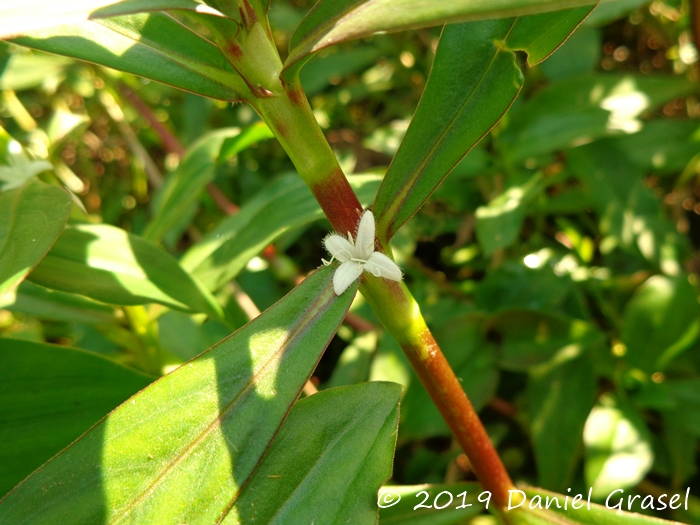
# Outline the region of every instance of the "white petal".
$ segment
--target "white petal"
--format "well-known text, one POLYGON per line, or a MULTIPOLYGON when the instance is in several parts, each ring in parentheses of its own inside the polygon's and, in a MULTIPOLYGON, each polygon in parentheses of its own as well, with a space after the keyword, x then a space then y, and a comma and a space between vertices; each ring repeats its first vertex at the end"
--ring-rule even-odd
POLYGON ((375 223, 372 211, 366 210, 361 218, 358 229, 355 243, 356 253, 360 253, 359 259, 367 260, 374 251, 375 239, 375 223))
POLYGON ((376 276, 396 281, 402 281, 402 273, 398 265, 386 255, 380 252, 372 253, 367 262, 364 269, 376 276))
POLYGON ((328 252, 342 263, 348 261, 352 257, 355 250, 354 246, 345 238, 336 234, 331 234, 325 238, 323 242, 325 247, 328 252))
POLYGON ((362 273, 363 269, 363 264, 349 261, 341 264, 335 272, 333 279, 334 290, 336 295, 339 296, 356 280, 357 280, 362 273))

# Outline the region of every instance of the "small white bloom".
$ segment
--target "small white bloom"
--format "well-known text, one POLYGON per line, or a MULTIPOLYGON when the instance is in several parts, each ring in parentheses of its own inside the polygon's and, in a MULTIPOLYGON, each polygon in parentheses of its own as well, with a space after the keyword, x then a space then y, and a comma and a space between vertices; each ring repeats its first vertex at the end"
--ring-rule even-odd
POLYGON ((342 263, 334 274, 333 283, 336 295, 341 295, 353 282, 359 278, 363 271, 368 271, 377 277, 381 277, 400 282, 402 278, 402 272, 396 263, 383 253, 375 251, 375 222, 372 212, 367 209, 362 216, 359 223, 355 242, 349 231, 346 238, 337 234, 331 234, 324 239, 324 245, 326 249, 332 256, 331 261, 322 260, 325 265, 331 264, 336 258, 342 263))

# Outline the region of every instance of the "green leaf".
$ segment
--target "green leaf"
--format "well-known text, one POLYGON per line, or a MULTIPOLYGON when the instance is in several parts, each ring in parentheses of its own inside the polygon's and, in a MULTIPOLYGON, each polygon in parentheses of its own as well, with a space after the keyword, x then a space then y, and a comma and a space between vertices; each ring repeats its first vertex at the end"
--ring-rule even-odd
POLYGON ((175 309, 191 312, 201 312, 222 319, 223 312, 216 299, 182 268, 174 258, 148 241, 111 225, 69 225, 48 254, 30 276, 31 281, 45 287, 66 292, 77 293, 109 304, 126 305, 136 305, 156 302, 175 309))
MULTIPOLYGON (((593 503, 588 506, 586 493, 576 494, 572 492, 565 495, 547 491, 543 489, 526 487, 522 492, 529 498, 522 506, 508 512, 507 516, 510 523, 517 525, 553 525, 565 523, 574 524, 599 525, 681 525, 676 522, 668 521, 632 512, 621 512, 615 507, 609 508, 593 503), (572 504, 577 495, 581 496, 575 503, 576 509, 572 504), (549 509, 545 510, 547 500, 551 501, 549 509)), ((618 492, 610 500, 609 505, 616 505, 623 499, 622 508, 627 511, 627 494, 622 494, 618 492)), ((517 505, 520 500, 520 494, 513 493, 513 506, 517 505)), ((665 505, 669 504, 669 498, 665 498, 665 505)))
POLYGON ((592 488, 593 497, 605 497, 615 490, 620 489, 626 490, 634 486, 643 479, 653 463, 653 455, 649 432, 641 416, 635 411, 609 395, 605 395, 600 400, 600 404, 593 409, 585 425, 584 431, 585 457, 585 476, 587 485, 592 488))
POLYGON ((501 118, 518 94, 523 84, 523 75, 515 60, 515 50, 527 51, 530 64, 543 60, 561 44, 589 12, 590 7, 564 11, 519 18, 451 25, 444 28, 423 96, 404 139, 386 175, 377 197, 374 208, 379 238, 390 239, 402 224, 418 210, 447 175, 501 118))
POLYGON ((325 348, 344 317, 358 287, 337 298, 332 287, 333 267, 324 267, 310 276, 283 299, 233 335, 150 386, 123 404, 78 441, 43 467, 0 502, 1 523, 45 525, 61 523, 168 523, 209 524, 223 519, 258 465, 325 348))
POLYGON ((640 132, 615 139, 615 144, 633 164, 645 170, 646 174, 650 172, 668 174, 674 174, 682 171, 698 151, 698 141, 693 137, 698 128, 698 123, 691 120, 657 120, 646 123, 640 132))
POLYGON ((607 136, 617 136, 636 132, 644 128, 639 118, 644 111, 652 110, 665 101, 671 100, 693 91, 695 86, 683 78, 666 76, 641 76, 625 74, 592 74, 579 78, 572 78, 549 86, 539 91, 522 106, 511 113, 507 129, 498 138, 499 145, 506 161, 514 163, 607 136))
MULTIPOLYGON (((183 267, 198 278, 210 290, 218 289, 235 276, 244 268, 248 261, 281 235, 324 217, 322 210, 306 185, 297 174, 279 178, 243 205, 238 213, 225 219, 212 231, 186 253, 182 260, 183 267)), ((370 203, 382 178, 374 175, 361 175, 348 178, 362 204, 370 203)))
POLYGON ((232 157, 256 143, 269 138, 275 138, 272 132, 264 122, 259 121, 246 127, 240 134, 226 138, 223 142, 217 160, 218 163, 224 163, 232 157))
POLYGON ((33 471, 75 440, 101 418, 129 397, 150 383, 152 378, 124 367, 106 358, 81 350, 10 339, 0 339, 0 428, 4 429, 0 435, 0 497, 33 471))
POLYGON ((698 437, 686 429, 685 421, 692 418, 697 418, 690 412, 679 410, 663 413, 663 437, 665 448, 669 457, 669 461, 672 471, 672 486, 680 487, 697 472, 696 459, 698 437))
POLYGON ((501 310, 522 309, 548 311, 553 311, 573 317, 587 318, 585 306, 581 295, 575 283, 567 276, 558 276, 547 264, 542 264, 540 268, 529 268, 521 263, 506 261, 503 265, 488 274, 477 289, 475 293, 475 304, 477 308, 493 312, 501 310))
POLYGON ((540 365, 553 359, 555 363, 560 363, 578 356, 587 350, 603 344, 605 339, 602 333, 592 325, 584 321, 569 318, 560 314, 553 314, 541 311, 520 309, 510 309, 498 313, 489 321, 488 329, 497 334, 501 342, 499 361, 501 366, 510 370, 523 371, 532 366, 540 365))
MULTIPOLYGON (((602 44, 602 31, 594 28, 586 27, 579 27, 568 40, 541 64, 540 68, 545 77, 552 82, 589 74, 595 71, 600 60, 600 51, 602 44)), ((584 22, 586 26, 590 17, 584 22)))
POLYGON ((683 252, 688 251, 688 239, 678 234, 675 224, 666 219, 659 200, 653 191, 644 184, 644 170, 630 161, 618 147, 621 141, 606 139, 569 150, 569 164, 581 181, 589 207, 593 208, 599 216, 601 232, 606 236, 601 244, 601 250, 605 255, 618 246, 636 255, 640 254, 656 268, 670 275, 678 275, 681 269, 680 262, 683 252))
POLYGON ((110 17, 148 11, 158 11, 168 9, 183 9, 196 10, 203 7, 200 3, 190 0, 82 0, 67 2, 54 2, 50 0, 38 0, 28 4, 19 5, 7 2, 0 6, 0 40, 25 34, 29 32, 69 24, 78 24, 90 19, 110 17))
POLYGON ((392 32, 466 21, 510 17, 573 8, 597 4, 596 0, 503 0, 495 3, 489 0, 455 0, 448 2, 433 2, 417 0, 322 0, 317 3, 300 24, 291 39, 289 56, 285 64, 287 68, 321 49, 340 42, 361 38, 380 32, 392 32))
POLYGON ((216 160, 225 141, 230 138, 239 136, 241 132, 239 128, 224 128, 206 134, 189 147, 176 170, 167 177, 166 181, 159 194, 153 217, 143 233, 144 238, 155 243, 160 242, 167 233, 180 222, 183 215, 187 214, 200 198, 203 190, 216 176, 216 160))
POLYGON ((523 185, 511 187, 494 199, 486 206, 481 206, 475 211, 476 221, 475 231, 485 254, 490 255, 498 249, 509 246, 517 240, 526 214, 526 205, 542 191, 542 175, 536 175, 523 185))
POLYGON ((14 42, 29 47, 111 67, 211 98, 229 101, 241 100, 241 93, 247 93, 247 88, 243 80, 213 44, 194 33, 164 12, 129 15, 36 31, 28 36, 17 38, 14 42))
POLYGON ((30 160, 19 143, 12 138, 1 126, 0 129, 0 191, 6 191, 19 187, 43 171, 51 170, 54 167, 49 162, 42 160, 30 160))
POLYGON ((329 388, 350 385, 363 382, 369 379, 372 357, 376 349, 377 338, 375 332, 368 332, 359 335, 344 349, 338 361, 328 382, 322 388, 329 388))
POLYGON ((527 392, 531 413, 531 436, 537 465, 538 481, 540 485, 555 490, 564 491, 570 484, 580 457, 583 429, 590 412, 594 405, 597 387, 595 375, 590 356, 583 356, 560 363, 547 364, 531 369, 527 392))
POLYGON ((227 525, 262 523, 269 525, 282 525, 308 522, 312 516, 316 525, 349 523, 360 525, 375 525, 377 518, 376 494, 380 486, 391 474, 398 419, 398 406, 402 389, 398 384, 373 382, 352 386, 335 388, 321 392, 296 403, 259 467, 236 501, 234 509, 221 523, 227 525))
POLYGON ((602 27, 628 15, 637 8, 649 3, 649 0, 617 0, 613 2, 607 2, 599 4, 586 22, 586 26, 602 27))
POLYGON ((170 311, 158 317, 158 332, 161 346, 184 361, 188 361, 207 349, 210 345, 202 329, 191 316, 181 312, 174 311, 170 311))
POLYGON ((71 212, 71 202, 68 193, 58 187, 54 187, 37 180, 33 180, 22 186, 0 194, 0 296, 18 284, 46 254, 54 243, 65 226, 71 212))
POLYGON ((673 278, 658 275, 650 278, 637 290, 625 309, 621 331, 621 338, 627 349, 625 359, 633 366, 641 369, 650 374, 662 370, 678 355, 692 346, 700 333, 700 310, 695 289, 684 276, 673 278))
POLYGON ((20 284, 12 301, 0 302, 0 307, 16 312, 20 312, 41 319, 60 321, 68 321, 92 324, 107 324, 116 322, 116 318, 114 308, 105 304, 99 303, 78 295, 49 290, 25 280, 20 284))
POLYGON ((669 411, 674 417, 674 418, 683 429, 697 438, 700 438, 700 379, 695 377, 684 379, 671 380, 661 383, 670 396, 674 404, 673 410, 669 411))
POLYGON ((190 210, 196 205, 205 187, 215 179, 217 165, 250 146, 261 140, 273 137, 272 133, 264 123, 259 122, 248 127, 242 131, 238 128, 227 128, 214 131, 205 135, 189 147, 183 159, 174 172, 168 176, 159 196, 153 218, 144 231, 143 237, 153 242, 159 242, 175 227, 181 222, 183 216, 187 216, 190 210))
POLYGON ((54 80, 58 83, 66 66, 72 62, 70 59, 56 56, 33 53, 12 53, 2 71, 0 78, 0 90, 13 90, 18 91, 33 88, 41 85, 47 80, 54 80))
POLYGON ((416 486, 385 486, 380 489, 378 501, 381 506, 379 512, 379 525, 455 525, 464 523, 469 518, 481 513, 486 503, 480 502, 476 499, 483 490, 478 483, 452 483, 448 484, 420 485, 416 486), (443 508, 435 508, 436 498, 438 507, 446 506, 443 508), (413 508, 420 504, 425 507, 413 508), (447 504, 450 499, 452 495, 452 503, 447 504))

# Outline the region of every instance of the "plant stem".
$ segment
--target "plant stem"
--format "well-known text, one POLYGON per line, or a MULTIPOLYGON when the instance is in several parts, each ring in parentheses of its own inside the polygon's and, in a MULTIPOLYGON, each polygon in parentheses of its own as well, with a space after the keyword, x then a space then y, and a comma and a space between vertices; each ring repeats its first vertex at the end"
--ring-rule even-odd
POLYGON ((302 178, 308 185, 326 215, 337 232, 343 235, 349 232, 354 235, 363 209, 340 167, 332 150, 316 121, 307 99, 300 86, 283 85, 281 96, 259 99, 252 102, 257 111, 273 132, 290 157, 302 178))
MULTIPOLYGON (((245 80, 250 90, 248 100, 274 133, 318 201, 333 227, 341 234, 355 234, 362 207, 343 173, 333 152, 315 118, 297 76, 283 80, 280 76, 282 65, 277 50, 264 29, 251 18, 234 42, 231 37, 234 33, 219 19, 210 26, 216 35, 217 45, 245 80)), ((472 467, 485 489, 491 492, 494 502, 500 507, 506 506, 512 483, 479 418, 421 315, 420 308, 403 282, 399 283, 365 275, 360 289, 386 328, 399 342, 416 372, 468 457, 472 467)), ((383 251, 390 253, 388 246, 383 246, 383 251)))
MULTIPOLYGON (((366 274, 366 279, 359 288, 386 328, 399 342, 417 374, 470 460, 472 467, 485 489, 491 492, 495 503, 501 507, 507 506, 509 491, 513 484, 470 401, 423 319, 418 305, 404 284, 373 277, 366 274)), ((331 149, 316 122, 303 92, 294 90, 291 95, 281 98, 259 100, 255 102, 259 113, 276 135, 316 197, 336 230, 340 233, 350 232, 354 234, 362 208, 343 174, 331 149)))
POLYGON ((491 492, 495 503, 501 507, 507 505, 509 490, 513 488, 513 484, 477 414, 457 378, 422 317, 419 306, 403 282, 398 283, 368 275, 359 289, 390 333, 396 338, 417 374, 469 459, 472 468, 486 490, 491 492))

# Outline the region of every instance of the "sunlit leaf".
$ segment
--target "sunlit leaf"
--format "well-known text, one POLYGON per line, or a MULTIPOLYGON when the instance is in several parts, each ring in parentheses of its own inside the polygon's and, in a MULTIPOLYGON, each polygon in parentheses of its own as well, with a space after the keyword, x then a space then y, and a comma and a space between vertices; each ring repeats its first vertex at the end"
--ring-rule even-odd
POLYGON ((509 246, 517 240, 519 234, 526 215, 526 205, 543 190, 540 176, 535 176, 521 186, 514 186, 509 188, 485 206, 480 206, 476 211, 476 234, 485 254, 490 255, 498 249, 509 246))
POLYGON ((537 92, 524 105, 513 112, 507 128, 498 138, 507 162, 517 162, 607 136, 616 136, 633 133, 642 130, 644 124, 639 118, 645 111, 652 110, 665 101, 672 100, 694 90, 693 84, 680 77, 660 76, 647 76, 609 73, 588 75, 582 78, 572 78, 552 84, 537 92))
POLYGON ((156 302, 179 310, 206 313, 219 319, 223 316, 221 307, 213 296, 194 278, 187 274, 173 257, 147 241, 113 226, 103 225, 71 225, 64 231, 48 254, 30 276, 32 282, 51 289, 80 294, 109 304, 134 305, 156 302))
POLYGON ((51 163, 44 160, 31 160, 27 155, 20 144, 15 140, 0 126, 0 191, 6 191, 20 186, 42 172, 53 169, 51 163))
POLYGON ((71 202, 68 193, 60 188, 49 185, 37 180, 33 180, 22 186, 9 191, 0 193, 0 295, 10 290, 21 281, 39 262, 49 250, 65 226, 71 211, 71 202))
POLYGON ((585 465, 585 476, 587 484, 592 488, 594 497, 606 497, 614 490, 631 488, 643 478, 651 467, 653 458, 649 432, 641 417, 634 410, 609 396, 603 396, 600 401, 600 405, 595 407, 586 421, 584 432, 584 439, 586 460, 585 465))
POLYGON ((240 100, 247 89, 243 80, 214 45, 197 35, 163 12, 129 15, 40 30, 14 40, 18 44, 45 51, 103 65, 131 73, 201 95, 228 101, 240 100))
POLYGON ((37 87, 47 80, 54 80, 61 76, 66 66, 71 63, 70 59, 54 56, 35 53, 14 53, 9 58, 0 76, 0 89, 5 90, 13 90, 17 91, 37 87))
POLYGON ((56 524, 61 523, 167 523, 210 524, 224 517, 257 467, 286 415, 346 313, 355 293, 335 296, 332 285, 333 269, 324 267, 309 277, 282 300, 230 337, 128 400, 77 442, 43 467, 0 502, 0 515, 6 523, 56 524))
POLYGON ((219 163, 223 163, 244 150, 260 141, 274 137, 274 135, 265 123, 261 122, 256 122, 243 130, 237 135, 225 138, 222 144, 217 161, 219 163))
POLYGON ((69 24, 76 24, 90 19, 103 18, 141 12, 171 9, 206 10, 206 6, 192 0, 76 0, 69 2, 55 2, 48 0, 33 0, 19 5, 7 2, 0 6, 0 40, 25 34, 34 31, 69 24))

